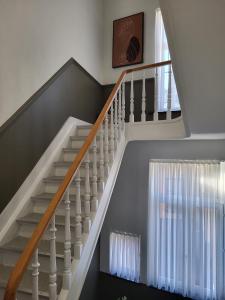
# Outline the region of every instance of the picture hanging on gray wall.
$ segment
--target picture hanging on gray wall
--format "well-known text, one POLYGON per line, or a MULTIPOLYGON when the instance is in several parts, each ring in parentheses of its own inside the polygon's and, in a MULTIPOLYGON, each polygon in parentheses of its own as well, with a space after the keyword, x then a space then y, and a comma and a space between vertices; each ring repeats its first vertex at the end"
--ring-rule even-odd
POLYGON ((143 63, 143 54, 144 18, 144 13, 142 12, 140 13, 119 19, 113 21, 113 46, 112 67, 115 68, 142 63, 143 63))

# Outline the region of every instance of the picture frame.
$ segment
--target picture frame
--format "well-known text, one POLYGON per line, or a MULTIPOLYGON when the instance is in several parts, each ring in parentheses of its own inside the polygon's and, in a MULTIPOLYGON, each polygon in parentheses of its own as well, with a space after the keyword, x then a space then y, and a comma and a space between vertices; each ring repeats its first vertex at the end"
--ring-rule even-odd
POLYGON ((144 47, 144 11, 136 14, 132 15, 119 19, 113 21, 113 39, 112 60, 112 67, 115 68, 143 63, 144 47))

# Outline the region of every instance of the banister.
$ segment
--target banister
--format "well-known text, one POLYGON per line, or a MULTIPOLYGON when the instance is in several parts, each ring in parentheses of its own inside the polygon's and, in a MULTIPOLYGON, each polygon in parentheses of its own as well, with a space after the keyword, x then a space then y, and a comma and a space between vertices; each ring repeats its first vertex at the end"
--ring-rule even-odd
POLYGON ((172 63, 170 61, 163 62, 157 63, 152 64, 129 69, 122 72, 120 76, 108 98, 100 114, 95 123, 92 127, 85 141, 78 154, 75 158, 67 172, 63 180, 45 212, 35 229, 30 239, 27 243, 24 249, 11 273, 7 284, 5 293, 4 300, 15 300, 16 291, 20 283, 24 273, 37 247, 40 240, 53 216, 56 209, 59 203, 63 197, 76 172, 87 152, 90 146, 93 142, 98 130, 103 122, 106 114, 109 110, 116 94, 117 93, 124 78, 128 73, 139 71, 146 69, 150 69, 167 65, 172 63))

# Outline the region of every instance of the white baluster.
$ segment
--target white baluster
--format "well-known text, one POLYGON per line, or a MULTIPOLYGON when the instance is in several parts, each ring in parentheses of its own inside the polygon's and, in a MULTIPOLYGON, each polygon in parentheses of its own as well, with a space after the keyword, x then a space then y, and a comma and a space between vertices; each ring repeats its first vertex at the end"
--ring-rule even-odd
POLYGON ((169 78, 168 79, 168 97, 167 102, 168 100, 167 105, 167 112, 166 114, 167 120, 171 120, 172 116, 171 113, 172 97, 172 69, 171 65, 169 65, 169 69, 168 74, 169 78))
POLYGON ((90 176, 89 163, 90 165, 89 153, 87 153, 84 161, 85 165, 85 196, 84 194, 85 201, 85 205, 84 209, 85 213, 84 226, 84 231, 85 233, 89 233, 91 227, 90 210, 90 190, 91 192, 90 185, 90 176))
POLYGON ((50 235, 50 264, 49 283, 49 299, 52 300, 56 300, 57 298, 57 274, 56 255, 56 232, 57 230, 55 226, 55 215, 53 215, 50 225, 49 233, 50 235))
POLYGON ((65 229, 64 252, 64 263, 63 282, 63 289, 69 289, 71 284, 71 239, 70 220, 70 199, 69 188, 66 192, 65 197, 65 229))
POLYGON ((156 68, 155 71, 155 88, 154 103, 154 113, 153 120, 156 121, 158 120, 158 94, 159 96, 158 90, 159 86, 158 88, 158 68, 156 68))
POLYGON ((103 125, 101 125, 100 130, 100 157, 99 161, 100 167, 100 171, 99 188, 102 193, 104 189, 104 134, 103 125))
POLYGON ((114 110, 114 116, 115 114, 114 119, 115 117, 114 124, 114 142, 115 150, 117 149, 118 141, 118 93, 117 93, 114 100, 115 109, 114 110))
POLYGON ((105 117, 105 121, 104 124, 105 122, 104 131, 104 157, 105 161, 104 159, 105 169, 104 167, 105 173, 105 178, 106 180, 109 174, 109 148, 108 131, 108 112, 105 117))
POLYGON ((144 122, 146 121, 146 84, 145 86, 146 80, 145 75, 145 71, 143 72, 142 87, 142 108, 141 121, 144 122))
POLYGON ((39 277, 39 269, 40 265, 38 259, 38 250, 37 248, 34 254, 32 266, 33 271, 32 272, 32 299, 34 300, 38 300, 39 298, 39 289, 38 285, 39 277))
POLYGON ((96 212, 98 207, 98 192, 97 181, 98 177, 97 170, 97 145, 96 138, 95 136, 94 141, 92 146, 93 152, 93 166, 92 171, 93 169, 92 180, 92 195, 91 206, 91 210, 92 212, 96 212))
POLYGON ((133 71, 132 73, 131 83, 130 96, 130 111, 129 122, 132 122, 133 124, 134 120, 134 88, 133 71))
POLYGON ((75 259, 80 259, 82 251, 83 246, 82 241, 82 227, 81 220, 82 222, 81 211, 81 200, 80 181, 81 183, 80 174, 80 170, 78 169, 76 174, 75 181, 76 192, 75 203, 75 236, 74 251, 74 255, 75 259))
POLYGON ((126 129, 125 128, 125 82, 123 82, 122 85, 122 130, 126 129))
POLYGON ((121 137, 122 125, 122 92, 121 88, 122 88, 120 85, 119 94, 118 109, 118 135, 119 141, 121 137))
POLYGON ((111 129, 110 136, 110 162, 113 163, 114 159, 114 153, 115 149, 114 140, 114 115, 113 102, 111 106, 110 122, 110 131, 111 129))

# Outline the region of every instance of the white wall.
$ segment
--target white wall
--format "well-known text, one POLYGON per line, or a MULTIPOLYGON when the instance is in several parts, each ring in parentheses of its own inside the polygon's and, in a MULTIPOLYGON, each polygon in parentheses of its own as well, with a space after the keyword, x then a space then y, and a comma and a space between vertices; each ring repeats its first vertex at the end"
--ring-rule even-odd
POLYGON ((175 73, 176 82, 182 107, 182 113, 185 118, 185 122, 189 127, 190 132, 196 134, 218 134, 223 135, 225 132, 225 119, 224 115, 225 109, 225 38, 224 34, 225 26, 225 0, 168 0, 159 0, 162 11, 175 73))
POLYGON ((0 126, 25 102, 68 60, 72 57, 77 61, 93 76, 102 83, 103 30, 102 15, 103 17, 103 0, 37 0, 0 0, 0 126))
POLYGON ((159 5, 158 0, 104 0, 104 57, 103 78, 104 84, 108 84, 116 82, 120 74, 124 68, 112 69, 112 44, 113 24, 113 20, 140 12, 144 11, 145 15, 144 40, 144 64, 153 63, 154 61, 154 40, 155 14, 155 10, 159 5))

